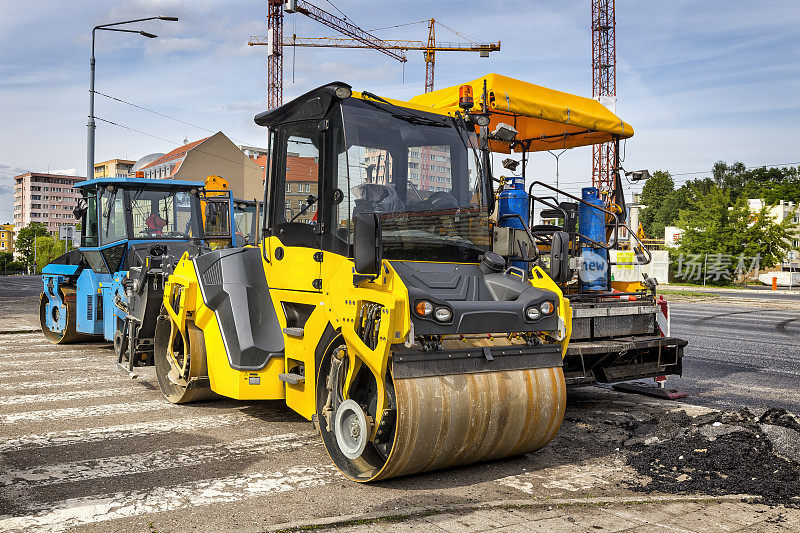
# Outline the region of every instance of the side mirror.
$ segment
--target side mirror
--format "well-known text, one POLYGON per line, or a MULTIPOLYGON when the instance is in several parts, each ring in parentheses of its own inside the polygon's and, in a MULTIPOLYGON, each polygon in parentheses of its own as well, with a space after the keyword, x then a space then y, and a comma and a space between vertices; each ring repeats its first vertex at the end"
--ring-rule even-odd
POLYGON ((550 275, 554 282, 558 284, 562 284, 568 281, 570 276, 569 261, 569 233, 557 231, 553 233, 550 254, 550 275))
POLYGON ((382 260, 380 228, 378 214, 365 212, 355 215, 354 220, 354 260, 356 272, 363 275, 376 276, 380 273, 380 269, 382 260))
POLYGON ((73 214, 76 220, 81 220, 86 216, 87 210, 87 204, 88 206, 86 199, 80 198, 77 203, 77 206, 73 210, 73 214))

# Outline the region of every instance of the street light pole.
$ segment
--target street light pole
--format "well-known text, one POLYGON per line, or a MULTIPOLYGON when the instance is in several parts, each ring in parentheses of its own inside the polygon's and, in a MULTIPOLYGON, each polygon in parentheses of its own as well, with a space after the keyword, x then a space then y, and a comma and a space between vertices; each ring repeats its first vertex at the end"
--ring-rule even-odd
POLYGON ((92 179, 94 175, 95 130, 96 128, 94 112, 95 78, 95 35, 97 30, 113 31, 131 33, 137 33, 148 38, 156 38, 156 35, 144 31, 130 30, 111 27, 132 23, 151 20, 178 21, 178 17, 164 16, 155 16, 106 24, 95 26, 92 30, 92 42, 90 62, 89 110, 89 116, 87 126, 87 179, 92 179))

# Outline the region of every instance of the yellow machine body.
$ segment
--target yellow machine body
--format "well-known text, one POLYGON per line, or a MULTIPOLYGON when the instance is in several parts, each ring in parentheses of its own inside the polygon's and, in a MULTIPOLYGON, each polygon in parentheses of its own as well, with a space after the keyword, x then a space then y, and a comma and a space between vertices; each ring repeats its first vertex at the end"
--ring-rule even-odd
MULTIPOLYGON (((490 222, 474 183, 446 195, 416 194, 423 204, 458 196, 461 206, 402 212, 382 219, 380 214, 347 212, 351 220, 331 212, 342 202, 343 191, 330 184, 331 161, 319 156, 320 219, 314 214, 315 228, 291 221, 277 206, 284 206, 281 194, 289 180, 286 159, 273 145, 273 164, 267 184, 267 226, 257 248, 222 250, 192 258, 183 256, 165 286, 163 318, 155 344, 157 375, 165 397, 177 404, 217 395, 240 400, 284 400, 289 408, 316 424, 332 462, 350 479, 365 482, 530 452, 547 444, 556 434, 564 416, 566 392, 561 364, 571 336, 572 312, 568 301, 546 271, 536 265, 527 273, 491 266, 488 258, 470 253, 471 260, 453 261, 432 256, 422 244, 419 254, 377 259, 374 273, 358 266, 365 240, 359 237, 359 224, 369 229, 370 216, 384 232, 383 248, 393 238, 391 224, 413 224, 408 241, 394 246, 413 246, 413 237, 425 229, 438 235, 456 227, 484 250, 491 250, 490 222), (349 246, 324 244, 336 238, 351 239, 349 246)), ((305 144, 323 148, 342 139, 335 136, 336 98, 356 100, 356 111, 374 112, 365 103, 371 96, 342 90, 342 86, 326 86, 303 96, 256 123, 272 127, 277 124, 277 142, 290 136, 279 131, 282 124, 292 125, 294 108, 303 119, 324 118, 308 131, 321 132, 321 141, 305 144)), ((412 129, 433 123, 427 117, 409 120, 402 142, 417 135, 412 129)), ((375 113, 394 121, 398 113, 386 114, 403 103, 386 101, 375 113)), ((463 146, 470 160, 472 153, 459 137, 448 137, 451 147, 463 146)), ((438 123, 429 127, 433 139, 442 132, 438 123)), ((443 124, 451 124, 446 112, 437 111, 443 124)), ((406 105, 415 114, 420 106, 406 105)))

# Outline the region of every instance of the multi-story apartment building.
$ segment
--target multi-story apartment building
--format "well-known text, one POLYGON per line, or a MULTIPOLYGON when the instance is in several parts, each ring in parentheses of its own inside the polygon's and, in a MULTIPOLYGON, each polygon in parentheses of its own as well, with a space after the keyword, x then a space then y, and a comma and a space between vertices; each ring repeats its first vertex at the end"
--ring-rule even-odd
MULTIPOLYGON (((419 191, 435 192, 452 190, 451 160, 448 146, 425 146, 408 149, 408 181, 419 191)), ((366 149, 364 153, 364 164, 367 174, 367 181, 383 184, 387 184, 387 176, 391 176, 393 162, 391 157, 386 150, 376 149, 366 149)))
POLYGON ((133 161, 121 159, 114 159, 94 164, 94 178, 111 177, 125 177, 129 175, 135 162, 133 161))
POLYGON ((0 224, 0 252, 14 252, 14 224, 0 224))
POLYGON ((76 182, 85 181, 84 177, 29 172, 15 177, 14 194, 14 227, 16 231, 26 226, 31 222, 39 222, 45 225, 50 233, 57 234, 60 225, 73 225, 77 223, 73 212, 80 194, 73 186, 76 182))

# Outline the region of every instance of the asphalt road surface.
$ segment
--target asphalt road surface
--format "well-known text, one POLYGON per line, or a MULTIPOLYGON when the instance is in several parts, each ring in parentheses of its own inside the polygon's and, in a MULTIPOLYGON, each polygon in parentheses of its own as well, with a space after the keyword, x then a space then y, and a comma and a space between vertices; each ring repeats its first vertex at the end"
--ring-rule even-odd
POLYGON ((17 298, 33 296, 38 296, 42 291, 42 280, 41 276, 27 275, 16 275, 12 276, 0 276, 0 298, 17 298))
POLYGON ((732 306, 728 300, 714 303, 684 302, 672 304, 672 335, 689 340, 689 344, 685 350, 683 378, 670 378, 667 386, 680 388, 689 394, 688 402, 719 407, 772 405, 800 413, 800 309, 777 308, 766 305, 755 307, 744 301, 732 306))
MULTIPOLYGON (((332 466, 312 425, 278 402, 240 402, 225 400, 182 406, 169 405, 162 397, 152 368, 144 368, 135 380, 115 367, 113 353, 108 343, 50 346, 39 332, 22 332, 36 327, 36 297, 19 295, 37 288, 16 278, 15 297, 0 297, 0 331, 19 331, 0 335, 0 531, 261 531, 276 524, 377 511, 400 512, 422 506, 475 505, 489 501, 555 498, 627 501, 642 494, 634 487, 647 481, 626 462, 626 444, 634 437, 643 440, 654 427, 652 416, 669 418, 675 408, 697 414, 707 411, 692 405, 772 405, 799 408, 796 390, 800 312, 704 303, 682 303, 673 305, 673 333, 691 341, 686 353, 684 377, 675 382, 690 393, 687 405, 589 387, 569 391, 566 418, 555 440, 542 450, 525 456, 385 481, 365 486, 346 481, 332 466)), ((724 516, 696 518, 707 532, 724 516)))

